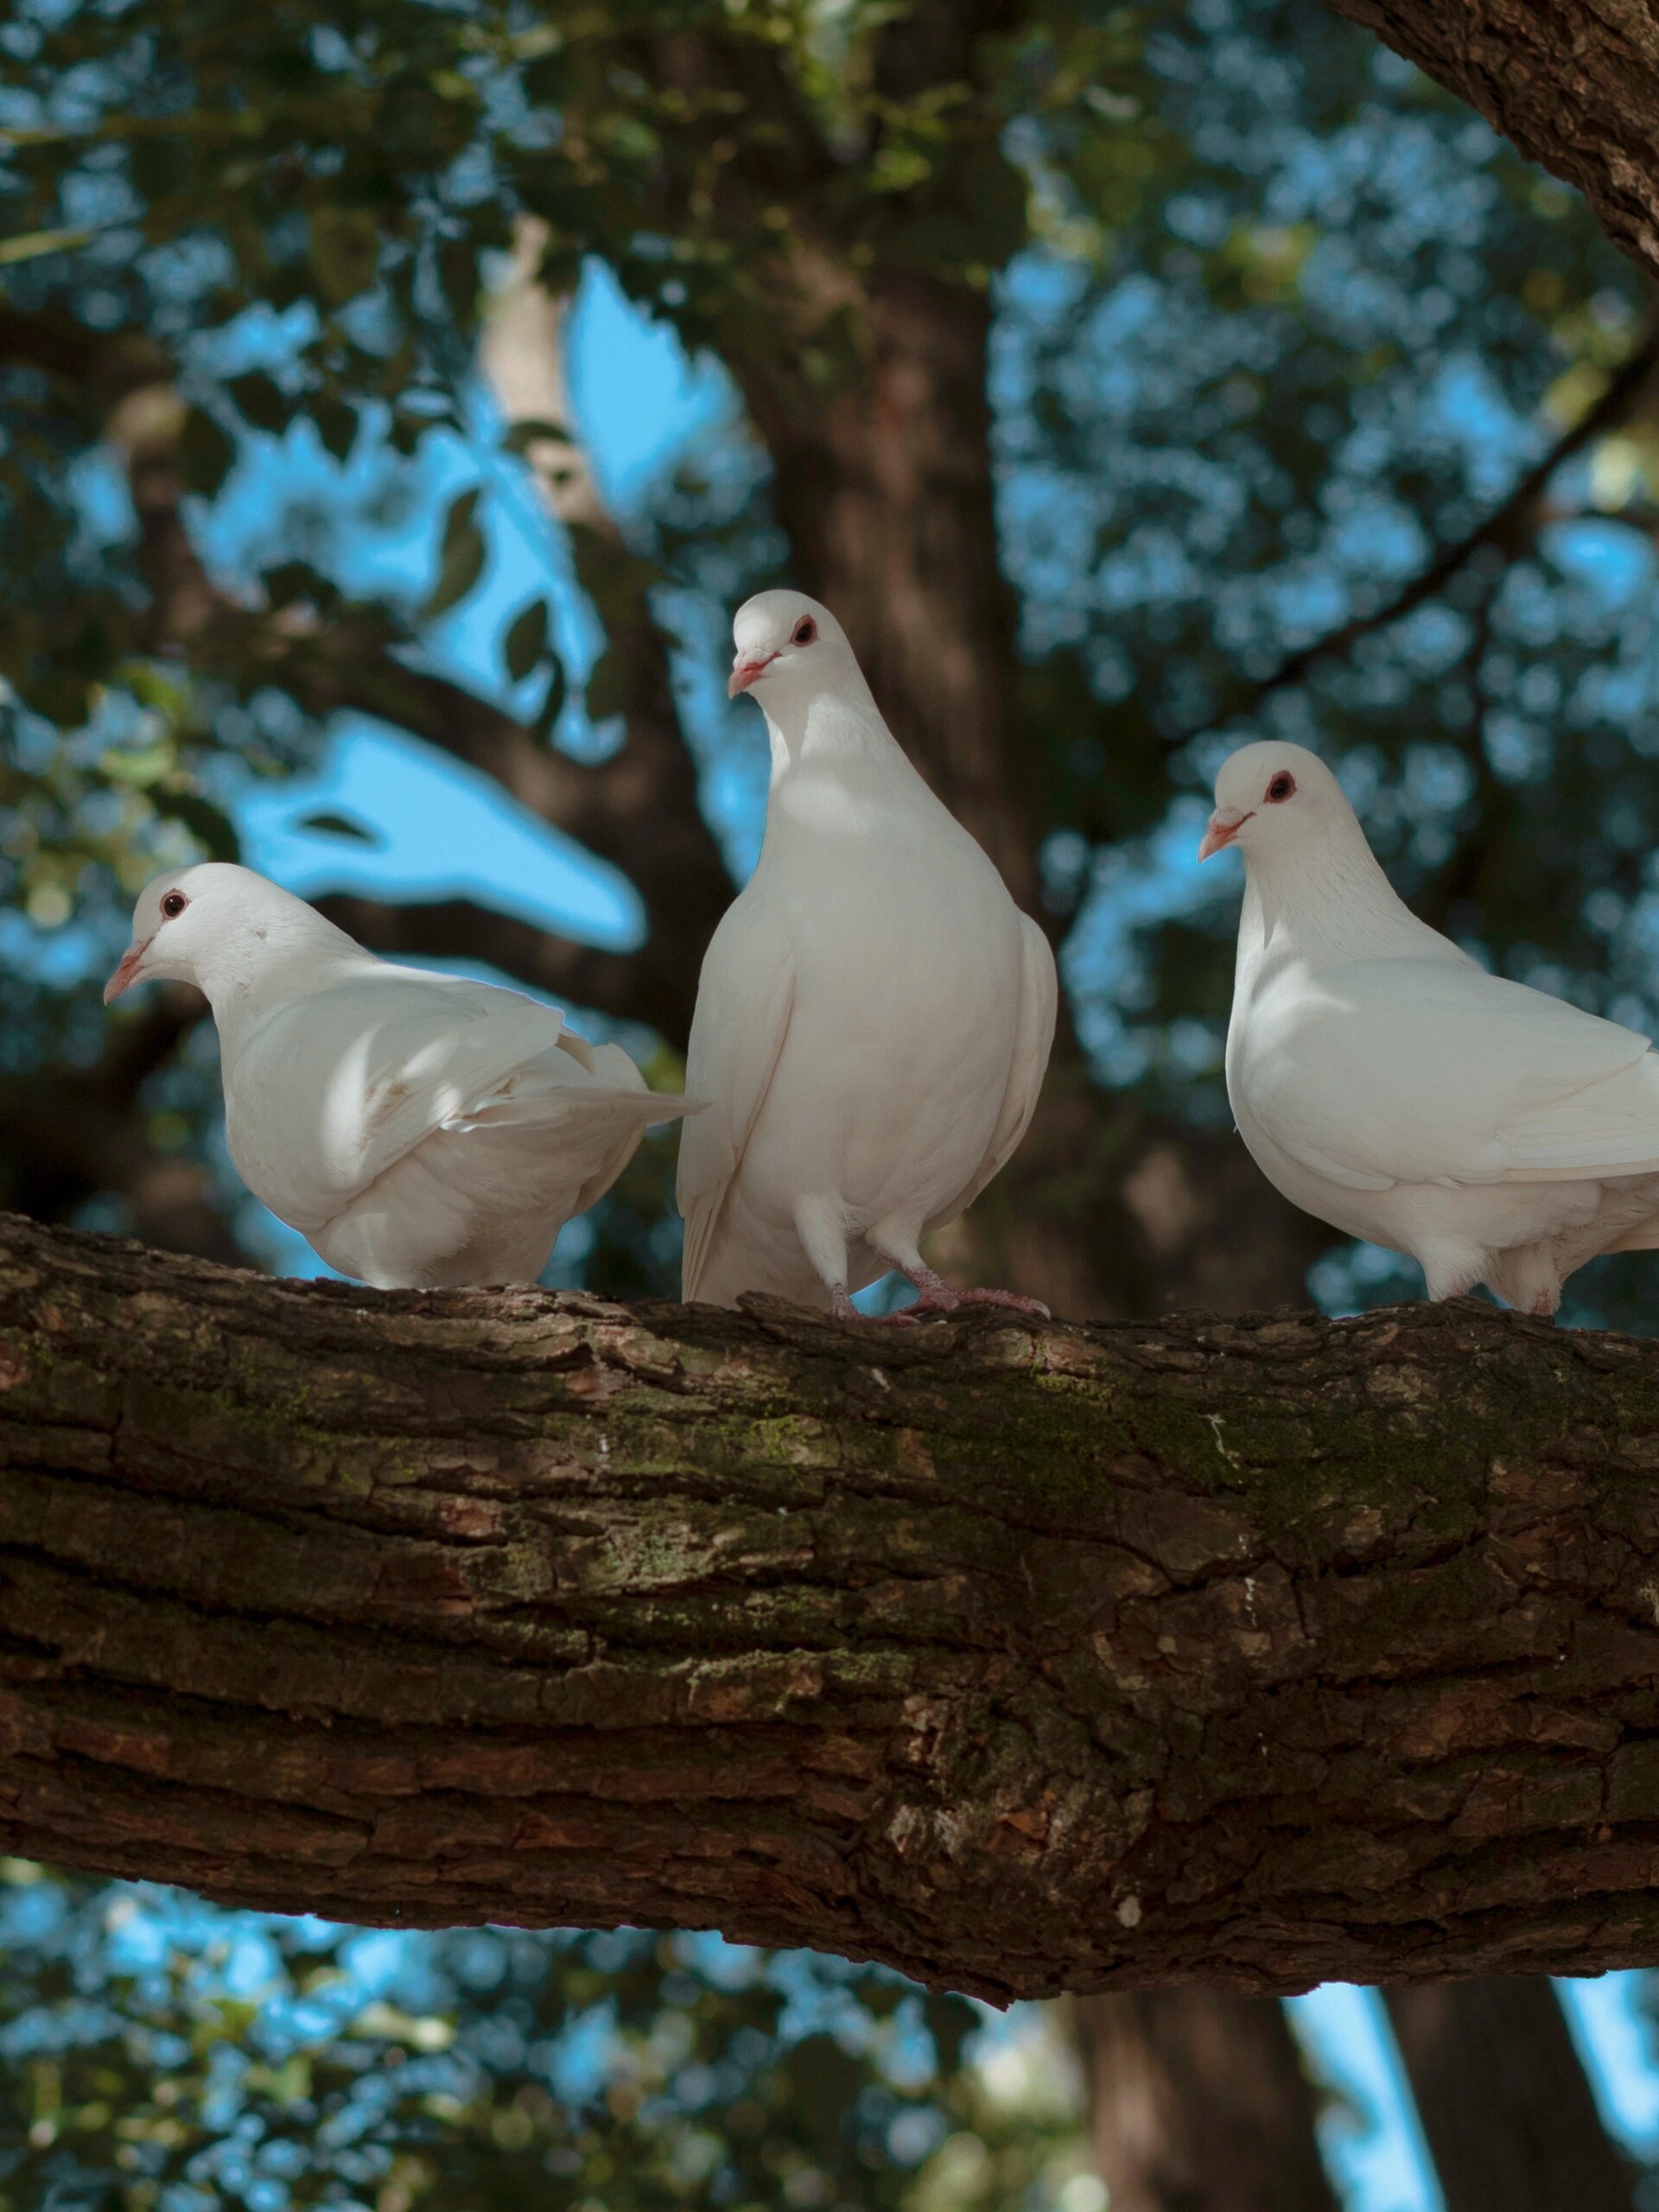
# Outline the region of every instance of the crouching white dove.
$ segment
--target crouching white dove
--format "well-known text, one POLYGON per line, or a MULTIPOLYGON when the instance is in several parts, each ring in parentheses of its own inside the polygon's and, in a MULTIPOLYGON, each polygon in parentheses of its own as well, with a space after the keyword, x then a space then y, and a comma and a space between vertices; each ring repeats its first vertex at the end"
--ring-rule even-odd
POLYGON ((752 691, 767 722, 773 762, 763 849, 753 876, 717 928, 703 964, 689 1052, 687 1086, 710 1108, 683 1134, 677 1195, 686 1221, 683 1296, 729 1306, 744 1291, 763 1291, 850 1316, 849 1294, 895 1267, 920 1290, 911 1314, 981 1301, 1046 1313, 1035 1301, 996 1290, 955 1291, 921 1260, 920 1239, 963 1211, 1014 1150, 1033 1114, 1051 1046, 1058 998, 1054 963, 1041 930, 1018 911, 990 860, 929 790, 888 731, 839 624, 823 606, 793 591, 767 591, 738 611, 730 695, 752 691))
POLYGON ((1332 772, 1307 750, 1266 741, 1245 747, 1223 764, 1200 858, 1236 844, 1247 871, 1226 1059, 1228 1092, 1239 1130, 1255 1161, 1284 1196, 1343 1231, 1409 1255, 1422 1265, 1432 1300, 1456 1295, 1483 1281, 1510 1304, 1541 1316, 1554 1313, 1566 1277, 1603 1251, 1659 1247, 1659 1058, 1647 1037, 1483 969, 1459 948, 1414 917, 1392 889, 1332 772))
POLYGON ((600 1198, 630 1159, 646 1125, 696 1110, 685 1097, 652 1093, 620 1046, 593 1046, 567 1028, 560 1014, 508 988, 391 965, 370 954, 304 902, 245 868, 207 862, 156 879, 137 902, 131 943, 105 989, 105 1002, 150 977, 190 982, 207 995, 219 1030, 229 1154, 247 1186, 336 1270, 385 1289, 535 1281, 564 1221, 600 1198))

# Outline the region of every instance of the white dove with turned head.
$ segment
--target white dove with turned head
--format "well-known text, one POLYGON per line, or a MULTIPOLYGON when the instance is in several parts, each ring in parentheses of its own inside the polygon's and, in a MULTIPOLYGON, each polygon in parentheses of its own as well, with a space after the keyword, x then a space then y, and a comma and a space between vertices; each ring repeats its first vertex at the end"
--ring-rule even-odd
POLYGON ((703 965, 688 1058, 687 1087, 711 1104, 683 1134, 677 1194, 686 1222, 684 1297, 729 1306, 745 1291, 767 1292, 848 1316, 851 1293, 894 1268, 922 1293, 912 1314, 973 1301, 1045 1310, 1008 1292, 952 1290, 921 1258, 921 1239, 962 1212, 1014 1150, 1033 1112, 1052 1039, 1058 998, 1054 961, 1042 931, 1018 910, 991 861, 929 789, 889 732, 840 625, 824 607, 797 592, 774 590, 749 600, 736 614, 731 696, 749 692, 766 715, 772 764, 764 844, 753 876, 716 930, 703 965))
POLYGON ((1659 1058, 1648 1037, 1484 969, 1456 944, 1417 918, 1393 891, 1332 770, 1302 747, 1272 741, 1248 745, 1223 764, 1200 858, 1236 846, 1247 868, 1226 1062, 1229 1096, 1240 1133, 1258 1165, 1287 1198, 1343 1231, 1411 1255, 1422 1266, 1432 1300, 1456 1295, 1483 1281, 1510 1304, 1539 1315, 1554 1314, 1570 1273, 1601 1252, 1659 1247, 1659 1058))
POLYGON ((568 1027, 560 1013, 509 988, 383 963, 302 900, 251 870, 226 863, 205 863, 158 878, 138 897, 130 946, 104 991, 106 1002, 150 977, 190 982, 207 995, 219 1031, 229 1153, 246 1185, 336 1270, 386 1289, 535 1281, 565 1220, 602 1196, 631 1157, 646 1126, 696 1110, 686 1098, 652 1093, 620 1045, 592 1046, 568 1027))

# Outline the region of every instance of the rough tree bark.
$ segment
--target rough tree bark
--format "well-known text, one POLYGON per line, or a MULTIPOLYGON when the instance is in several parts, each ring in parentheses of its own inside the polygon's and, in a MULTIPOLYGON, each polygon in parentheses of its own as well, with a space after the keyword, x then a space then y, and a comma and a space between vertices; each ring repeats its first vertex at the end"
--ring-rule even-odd
POLYGON ((276 1282, 11 1222, 0 1239, 0 1847, 73 1866, 178 1880, 216 1897, 368 1921, 657 1922, 865 1956, 992 1997, 1205 1979, 1249 1992, 1496 1971, 1586 1970, 1658 1959, 1659 1351, 1633 1339, 1563 1333, 1467 1304, 1362 1317, 1038 1329, 993 1315, 904 1330, 833 1325, 791 1310, 625 1309, 533 1292, 419 1296, 276 1282))
POLYGON ((1245 1999, 1219 1989, 1189 1986, 1079 1999, 1073 2012, 1089 2082, 1096 2164, 1108 2187, 1112 2212, 1338 2212, 1316 2142, 1314 2099, 1281 2006, 1270 2000, 1245 1999))
POLYGON ((1329 0, 1335 11, 1363 25, 1468 102, 1523 153, 1580 191, 1608 237, 1651 273, 1659 276, 1659 168, 1654 162, 1655 133, 1659 132, 1659 22, 1647 0, 1329 0))
POLYGON ((1607 2136, 1555 1993, 1548 1980, 1493 1978, 1465 1984, 1423 1985, 1385 1990, 1390 2020, 1440 2182, 1448 2212, 1632 2212, 1634 2170, 1607 2136))

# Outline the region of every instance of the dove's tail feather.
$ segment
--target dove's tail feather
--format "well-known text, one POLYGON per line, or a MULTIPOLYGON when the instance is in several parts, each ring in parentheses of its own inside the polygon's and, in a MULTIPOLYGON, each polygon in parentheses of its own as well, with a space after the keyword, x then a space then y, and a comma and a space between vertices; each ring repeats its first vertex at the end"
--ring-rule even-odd
MULTIPOLYGON (((741 1183, 733 1183, 723 1194, 723 1204, 687 1211, 687 1262, 682 1295, 687 1300, 733 1307, 745 1291, 766 1294, 820 1311, 832 1310, 833 1293, 811 1263, 792 1223, 777 1221, 758 1208, 741 1183)), ((849 1245, 848 1288, 855 1293, 887 1273, 891 1263, 855 1237, 849 1245)))
POLYGON ((543 1126, 582 1127, 605 1123, 641 1128, 702 1112, 705 1102, 675 1094, 584 1084, 556 1086, 545 1090, 514 1090, 483 1102, 446 1121, 445 1127, 461 1133, 474 1128, 543 1126))

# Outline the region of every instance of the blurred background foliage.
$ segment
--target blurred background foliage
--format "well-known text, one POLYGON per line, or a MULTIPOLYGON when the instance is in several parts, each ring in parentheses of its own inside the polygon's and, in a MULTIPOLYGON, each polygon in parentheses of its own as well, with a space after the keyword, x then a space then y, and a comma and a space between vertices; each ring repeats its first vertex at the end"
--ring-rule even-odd
MULTIPOLYGON (((1001 1248, 1033 1290, 1064 1224, 1084 1224, 1062 1301, 1102 1313, 1312 1295, 1334 1310, 1415 1291, 1403 1264, 1292 1217, 1234 1156, 1220 1075, 1237 880, 1191 861, 1217 760, 1249 736, 1289 735, 1335 759, 1399 887, 1491 966, 1644 1027, 1659 1022, 1653 583, 1659 475, 1653 303, 1570 193, 1524 165, 1465 108, 1313 1, 605 0, 558 11, 511 0, 17 1, 0 42, 0 1204, 222 1257, 295 1268, 297 1246, 236 1190, 219 1135, 213 1037, 188 992, 105 1016, 97 995, 148 874, 207 853, 268 866, 387 952, 466 963, 550 993, 672 1081, 706 934, 756 849, 766 771, 757 717, 721 696, 731 605, 777 579, 827 589, 877 560, 822 504, 861 489, 856 395, 906 345, 945 419, 918 491, 939 545, 983 543, 1008 639, 967 602, 880 656, 1013 668, 991 778, 938 735, 929 770, 1012 872, 1020 853, 1063 960, 1072 1023, 1029 1158, 940 1258, 969 1272, 1001 1248), (569 402, 575 323, 552 307, 497 374, 488 338, 529 240, 546 301, 597 302, 622 335, 569 402), (673 430, 631 421, 630 363, 667 345, 682 394, 673 430), (409 863, 416 817, 438 859, 409 863)), ((1058 2042, 1006 2098, 971 2010, 860 1972, 656 1936, 379 1938, 253 1921, 16 1869, 4 1893, 0 2205, 142 2208, 685 2203, 1099 2209, 1058 2042)), ((552 1277, 630 1296, 675 1285, 671 1137, 562 1242, 552 1277)), ((1652 1327, 1652 1258, 1624 1257, 1579 1277, 1573 1319, 1652 1327)))
POLYGON ((357 2206, 385 2212, 511 2212, 553 2204, 646 2212, 704 2207, 966 2212, 1019 2205, 1097 2212, 1103 2200, 1078 2123, 1081 2090, 1069 2052, 1035 2009, 988 2051, 980 2010, 962 1999, 926 1996, 894 1974, 817 1957, 741 1950, 709 1937, 468 1931, 428 1938, 214 1911, 167 1891, 67 1882, 13 1860, 0 1869, 0 2207, 6 2212, 198 2212, 357 2206))
MULTIPOLYGON (((677 956, 683 987, 644 988, 619 954, 587 1002, 678 1045, 700 944, 757 828, 756 729, 714 696, 727 608, 746 589, 827 563, 780 530, 772 493, 870 362, 861 318, 882 283, 921 271, 937 299, 985 299, 993 543, 1016 600, 1020 667, 1000 764, 1007 812, 1027 825, 1095 1104, 1036 1207, 1061 1211, 1083 1185, 1124 1183, 1154 1130, 1218 1129, 1234 881, 1198 880, 1185 852, 1215 762, 1249 734, 1291 734, 1338 757, 1385 860, 1422 909, 1500 969, 1639 1023, 1655 1019, 1648 826, 1656 811, 1650 615, 1656 467, 1649 302, 1571 194, 1526 168, 1465 108, 1309 0, 951 10, 948 39, 923 6, 665 3, 550 17, 518 4, 289 6, 246 16, 215 0, 66 7, 40 0, 4 25, 0 502, 5 1074, 91 1063, 105 1046, 90 993, 137 885, 164 862, 234 850, 249 790, 315 764, 341 714, 368 715, 480 769, 627 875, 628 824, 603 839, 524 755, 549 751, 598 772, 641 712, 642 620, 679 687, 679 725, 721 842, 683 826, 675 884, 640 884, 657 966, 677 956), (602 513, 574 423, 505 420, 477 369, 480 321, 526 216, 556 294, 598 266, 677 338, 721 397, 702 429, 602 513), (531 539, 515 605, 493 588, 512 532, 531 539)), ((161 1147, 213 1159, 210 1071, 178 1048, 193 1025, 156 1011, 130 1110, 161 1147)), ((359 896, 348 918, 389 950, 477 958, 536 985, 548 977, 482 898, 470 919, 359 896)), ((12 1203, 159 1233, 103 1148, 73 1165, 8 1160, 12 1203)), ((617 1217, 616 1287, 672 1283, 661 1172, 617 1217)), ((1402 1268, 1337 1249, 1313 1276, 1327 1303, 1400 1291, 1402 1268)), ((1585 1294, 1597 1314, 1640 1325, 1646 1261, 1601 1269, 1585 1294)), ((1103 1258, 1087 1289, 1103 1312, 1150 1294, 1103 1258)), ((363 824, 317 816, 348 893, 363 824)), ((1286 1285, 1332 1240, 1294 1224, 1286 1285)), ((639 785, 639 820, 663 800, 660 776, 639 785)))

